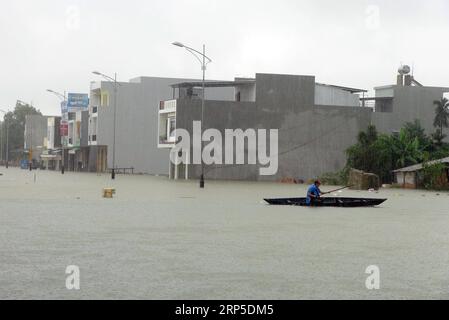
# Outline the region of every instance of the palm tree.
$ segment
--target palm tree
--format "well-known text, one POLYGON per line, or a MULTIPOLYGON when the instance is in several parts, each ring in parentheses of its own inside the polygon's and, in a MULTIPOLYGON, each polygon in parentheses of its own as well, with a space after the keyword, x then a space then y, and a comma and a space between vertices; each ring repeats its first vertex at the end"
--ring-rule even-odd
POLYGON ((435 110, 434 127, 435 127, 439 128, 441 133, 443 132, 443 127, 447 128, 449 125, 449 120, 448 122, 449 114, 449 101, 447 98, 443 98, 440 100, 435 100, 433 104, 437 106, 435 110))

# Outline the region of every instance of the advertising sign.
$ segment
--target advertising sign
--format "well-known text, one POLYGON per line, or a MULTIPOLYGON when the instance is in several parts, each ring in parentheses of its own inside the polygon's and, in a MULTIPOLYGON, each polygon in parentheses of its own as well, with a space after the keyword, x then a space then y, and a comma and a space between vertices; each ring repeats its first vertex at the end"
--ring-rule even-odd
POLYGON ((63 137, 68 136, 68 122, 66 121, 61 121, 60 126, 60 136, 63 137))
POLYGON ((89 106, 89 101, 88 94, 69 93, 68 95, 68 99, 67 106, 68 112, 87 111, 89 106))

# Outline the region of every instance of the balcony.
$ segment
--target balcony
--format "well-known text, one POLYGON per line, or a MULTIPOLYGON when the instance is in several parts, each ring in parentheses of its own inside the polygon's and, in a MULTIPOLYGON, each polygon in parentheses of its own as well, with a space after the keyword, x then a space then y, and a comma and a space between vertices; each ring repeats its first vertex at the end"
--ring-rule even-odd
POLYGON ((161 101, 159 107, 159 117, 158 121, 159 123, 159 127, 158 148, 171 148, 175 145, 176 139, 176 114, 177 100, 169 100, 167 101, 161 101))
POLYGON ((166 101, 160 101, 159 111, 160 115, 162 113, 171 113, 176 112, 177 102, 177 100, 168 100, 166 101))

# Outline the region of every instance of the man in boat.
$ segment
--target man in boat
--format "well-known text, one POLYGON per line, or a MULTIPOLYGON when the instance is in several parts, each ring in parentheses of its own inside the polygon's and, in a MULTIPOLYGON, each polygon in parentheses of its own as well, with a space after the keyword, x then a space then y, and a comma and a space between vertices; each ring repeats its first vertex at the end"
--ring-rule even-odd
POLYGON ((322 183, 318 180, 317 180, 310 186, 309 187, 307 193, 306 203, 308 206, 312 206, 317 202, 318 202, 322 193, 320 189, 319 188, 321 184, 322 183))

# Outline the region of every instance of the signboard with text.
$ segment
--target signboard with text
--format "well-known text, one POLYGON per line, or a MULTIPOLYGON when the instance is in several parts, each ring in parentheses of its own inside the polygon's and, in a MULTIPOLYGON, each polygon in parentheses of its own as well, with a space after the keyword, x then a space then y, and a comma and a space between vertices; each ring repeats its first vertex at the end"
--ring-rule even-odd
POLYGON ((68 122, 66 121, 61 121, 60 126, 60 135, 61 137, 65 137, 68 136, 68 122))
POLYGON ((88 94, 70 93, 68 95, 67 108, 68 112, 87 111, 89 106, 89 99, 88 94))

